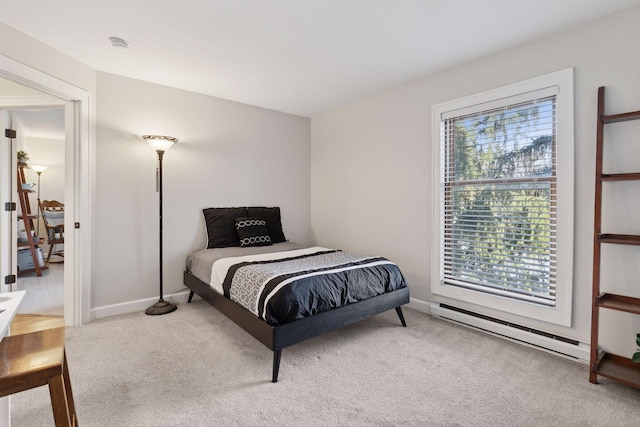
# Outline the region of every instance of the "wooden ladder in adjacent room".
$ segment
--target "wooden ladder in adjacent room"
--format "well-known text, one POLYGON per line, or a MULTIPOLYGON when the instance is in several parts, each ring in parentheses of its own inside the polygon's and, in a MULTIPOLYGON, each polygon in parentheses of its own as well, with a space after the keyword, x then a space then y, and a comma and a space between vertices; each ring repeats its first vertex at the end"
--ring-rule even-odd
POLYGON ((28 248, 33 264, 33 268, 22 269, 18 271, 18 275, 35 272, 38 276, 42 276, 42 271, 48 268, 47 264, 40 266, 38 253, 39 249, 39 245, 43 243, 44 239, 37 237, 38 230, 34 228, 34 219, 38 218, 39 212, 33 215, 29 198, 29 195, 34 192, 31 188, 27 189, 22 186, 26 183, 24 168, 29 168, 27 163, 18 161, 17 178, 17 189, 21 212, 18 216, 18 222, 22 221, 26 235, 26 241, 18 242, 18 248, 28 248))
MULTIPOLYGON (((640 235, 602 233, 601 227, 602 221, 602 206, 603 182, 630 181, 636 180, 640 182, 640 172, 626 173, 603 173, 604 127, 608 124, 633 120, 640 120, 640 111, 611 115, 605 115, 605 88, 601 86, 598 90, 598 103, 596 164, 595 195, 594 230, 593 287, 590 356, 590 382, 596 383, 598 375, 635 387, 640 388, 640 364, 633 363, 629 357, 625 357, 598 350, 599 326, 599 309, 607 309, 621 311, 640 315, 640 298, 611 293, 603 293, 600 288, 601 272, 601 244, 640 245, 640 235)), ((636 339, 634 334, 628 339, 636 339)))

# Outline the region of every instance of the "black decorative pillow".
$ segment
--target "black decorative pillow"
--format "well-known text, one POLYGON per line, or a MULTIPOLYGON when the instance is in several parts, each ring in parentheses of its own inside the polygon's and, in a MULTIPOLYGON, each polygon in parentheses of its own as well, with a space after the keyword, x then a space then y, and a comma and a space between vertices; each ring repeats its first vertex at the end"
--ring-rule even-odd
POLYGON ((272 244, 267 227, 267 223, 265 220, 252 218, 237 218, 235 223, 237 232, 240 242, 240 246, 244 247, 255 246, 266 246, 272 244))
POLYGON ((278 243, 285 242, 286 240, 282 227, 280 209, 279 207, 248 207, 247 211, 250 218, 262 219, 266 221, 266 224, 272 243, 278 243))
POLYGON ((207 231, 208 241, 207 248, 219 248, 236 246, 240 246, 240 242, 235 226, 236 218, 241 217, 245 217, 248 215, 245 207, 237 208, 209 208, 203 209, 204 218, 207 231))

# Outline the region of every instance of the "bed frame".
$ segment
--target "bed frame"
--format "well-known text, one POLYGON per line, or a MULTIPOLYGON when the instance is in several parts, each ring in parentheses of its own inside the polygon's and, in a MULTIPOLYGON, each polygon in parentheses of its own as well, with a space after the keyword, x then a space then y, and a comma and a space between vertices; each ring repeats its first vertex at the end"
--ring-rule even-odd
POLYGON ((402 311, 401 306, 409 302, 409 288, 406 287, 332 310, 281 325, 270 325, 249 311, 220 294, 208 285, 187 271, 184 271, 184 284, 191 289, 188 302, 197 294, 231 320, 273 351, 273 364, 272 381, 277 383, 282 350, 287 347, 386 311, 395 308, 403 327, 407 327, 402 311))

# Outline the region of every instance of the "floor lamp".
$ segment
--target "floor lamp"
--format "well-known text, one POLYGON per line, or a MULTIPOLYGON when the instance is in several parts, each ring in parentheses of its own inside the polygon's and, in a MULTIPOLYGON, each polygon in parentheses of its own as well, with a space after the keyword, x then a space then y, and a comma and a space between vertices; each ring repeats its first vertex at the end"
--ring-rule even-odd
POLYGON ((38 213, 37 220, 36 235, 40 236, 39 235, 39 231, 40 231, 39 227, 40 217, 41 212, 40 211, 40 177, 42 173, 43 172, 48 168, 47 166, 37 165, 30 165, 30 168, 34 170, 37 174, 37 191, 38 213))
POLYGON ((143 135, 142 138, 148 142, 158 155, 157 184, 157 190, 159 193, 159 301, 153 305, 146 309, 145 313, 149 315, 160 315, 172 312, 177 309, 177 305, 171 302, 163 300, 163 252, 162 219, 163 207, 162 202, 163 198, 162 175, 162 162, 164 153, 179 141, 177 139, 169 136, 153 135, 143 135))

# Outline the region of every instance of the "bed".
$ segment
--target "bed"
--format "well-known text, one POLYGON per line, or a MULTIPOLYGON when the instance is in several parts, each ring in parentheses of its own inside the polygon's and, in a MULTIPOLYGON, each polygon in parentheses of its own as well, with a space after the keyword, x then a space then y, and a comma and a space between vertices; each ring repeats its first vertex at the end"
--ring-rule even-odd
POLYGON ((282 351, 286 347, 389 310, 395 309, 402 325, 406 325, 401 306, 409 302, 409 289, 397 265, 382 257, 365 256, 322 247, 309 247, 287 241, 282 230, 279 209, 262 207, 242 208, 209 208, 203 210, 208 238, 207 247, 187 255, 184 283, 190 290, 189 303, 196 293, 273 352, 272 382, 277 382, 282 351))

